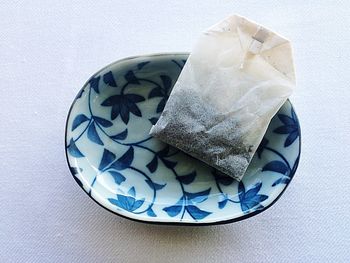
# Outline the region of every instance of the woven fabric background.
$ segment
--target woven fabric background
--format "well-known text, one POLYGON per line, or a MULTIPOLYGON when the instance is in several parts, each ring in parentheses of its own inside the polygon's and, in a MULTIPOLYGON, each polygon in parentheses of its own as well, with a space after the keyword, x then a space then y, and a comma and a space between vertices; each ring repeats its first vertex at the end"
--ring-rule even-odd
POLYGON ((13 1, 3 0, 0 5, 0 226, 0 262, 243 262, 349 262, 350 256, 350 149, 350 59, 350 1, 276 1, 93 1, 89 0, 13 1), (174 51, 190 51, 192 45, 201 31, 232 13, 238 13, 269 27, 293 41, 298 87, 291 99, 295 107, 302 126, 302 157, 296 176, 280 200, 272 207, 261 214, 241 222, 221 226, 201 227, 171 227, 140 224, 117 217, 97 205, 82 192, 69 173, 64 156, 64 131, 66 116, 73 99, 80 88, 91 75, 104 66, 123 57, 148 53, 174 51))

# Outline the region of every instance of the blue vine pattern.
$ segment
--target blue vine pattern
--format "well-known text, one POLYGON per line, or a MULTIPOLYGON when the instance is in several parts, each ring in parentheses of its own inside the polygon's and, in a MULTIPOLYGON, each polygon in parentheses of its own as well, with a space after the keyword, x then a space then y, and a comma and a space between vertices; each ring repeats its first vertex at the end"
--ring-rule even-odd
MULTIPOLYGON (((162 190, 167 183, 156 183, 152 178, 152 174, 156 172, 161 162, 175 177, 181 189, 181 195, 175 203, 162 209, 169 217, 178 217, 181 222, 186 214, 195 221, 201 220, 213 213, 200 208, 200 204, 206 201, 212 191, 212 187, 196 192, 186 191, 186 186, 194 182, 197 176, 196 170, 186 174, 178 174, 176 167, 178 163, 170 158, 180 153, 179 151, 166 145, 162 150, 156 151, 145 144, 151 137, 130 143, 123 142, 128 138, 128 127, 116 134, 110 134, 105 130, 113 126, 113 121, 119 117, 126 127, 132 116, 142 118, 142 112, 138 105, 146 100, 154 98, 160 98, 155 110, 154 116, 148 119, 151 124, 156 124, 159 115, 162 111, 169 96, 174 82, 170 76, 163 74, 159 75, 159 82, 146 78, 138 77, 134 70, 130 69, 122 76, 124 83, 120 86, 112 71, 90 78, 87 89, 82 89, 77 96, 76 100, 80 99, 85 91, 88 95, 88 109, 89 115, 81 113, 75 116, 70 127, 72 132, 81 126, 86 125, 75 139, 71 138, 67 146, 67 151, 73 158, 81 158, 85 157, 84 153, 78 148, 77 143, 85 134, 92 143, 101 146, 105 146, 104 137, 126 148, 125 152, 118 158, 115 154, 105 147, 98 168, 99 172, 92 181, 89 190, 90 196, 98 177, 102 174, 109 174, 114 181, 116 185, 121 185, 127 180, 121 171, 130 170, 142 176, 145 182, 153 193, 152 201, 146 202, 144 197, 139 197, 134 185, 126 193, 119 189, 115 197, 108 198, 109 203, 133 214, 146 214, 150 217, 158 217, 153 208, 157 196, 157 192, 162 190), (105 87, 118 90, 119 94, 114 94, 104 99, 100 106, 110 108, 110 119, 95 115, 91 99, 92 93, 101 94, 101 81, 105 87), (152 159, 145 167, 149 173, 143 171, 133 165, 135 148, 141 149, 153 155, 152 159), (147 97, 128 92, 128 87, 143 84, 143 83, 152 84, 147 97)), ((242 181, 238 183, 233 179, 213 169, 212 173, 217 189, 220 194, 217 204, 219 209, 223 209, 230 203, 234 205, 240 204, 241 211, 245 214, 265 208, 261 203, 268 199, 267 195, 260 193, 262 182, 257 183, 247 189, 242 181), (224 191, 222 187, 235 187, 238 194, 232 197, 224 191)), ((278 159, 267 163, 262 167, 262 172, 268 171, 283 175, 274 181, 272 187, 282 184, 288 184, 295 172, 299 161, 299 154, 292 166, 283 154, 269 146, 268 138, 263 138, 256 154, 259 159, 266 151, 275 155, 278 159)), ((283 114, 277 114, 282 125, 272 131, 281 136, 287 136, 283 147, 290 147, 300 136, 300 130, 298 120, 292 106, 290 116, 283 114)), ((145 67, 152 65, 151 61, 144 61, 136 65, 136 71, 140 71, 145 67)), ((172 59, 171 62, 181 71, 186 61, 172 59)), ((71 167, 71 171, 75 176, 82 171, 81 168, 71 167)), ((82 182, 76 177, 78 184, 83 187, 82 182)))
MULTIPOLYGON (((270 151, 275 154, 281 160, 275 160, 268 163, 262 168, 262 171, 270 171, 278 173, 284 175, 277 179, 272 185, 273 187, 282 184, 288 184, 292 178, 296 171, 299 162, 300 154, 299 152, 297 159, 294 162, 293 166, 291 166, 287 159, 278 151, 268 146, 269 140, 264 137, 257 151, 259 157, 260 159, 264 150, 270 151)), ((285 140, 284 147, 289 147, 295 141, 299 138, 300 141, 300 128, 298 120, 293 107, 291 107, 291 117, 282 113, 277 115, 279 119, 283 124, 283 125, 273 130, 273 132, 277 134, 289 134, 285 140)))

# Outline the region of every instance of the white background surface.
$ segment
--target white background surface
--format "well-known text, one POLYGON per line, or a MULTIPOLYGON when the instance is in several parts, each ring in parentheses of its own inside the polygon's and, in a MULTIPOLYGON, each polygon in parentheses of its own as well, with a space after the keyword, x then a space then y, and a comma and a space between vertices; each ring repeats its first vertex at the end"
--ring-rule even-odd
POLYGON ((350 258, 350 150, 350 108, 349 104, 350 88, 350 1, 174 1, 58 1, 0 1, 0 8, 0 262, 349 262, 350 258), (258 216, 234 224, 206 227, 173 227, 146 225, 119 218, 100 207, 87 197, 74 181, 67 168, 64 152, 64 130, 66 115, 73 98, 86 80, 101 67, 126 56, 165 51, 189 51, 200 31, 217 22, 231 13, 239 13, 267 26, 293 40, 298 82, 298 88, 292 98, 302 125, 302 157, 296 176, 282 198, 272 207, 258 216))

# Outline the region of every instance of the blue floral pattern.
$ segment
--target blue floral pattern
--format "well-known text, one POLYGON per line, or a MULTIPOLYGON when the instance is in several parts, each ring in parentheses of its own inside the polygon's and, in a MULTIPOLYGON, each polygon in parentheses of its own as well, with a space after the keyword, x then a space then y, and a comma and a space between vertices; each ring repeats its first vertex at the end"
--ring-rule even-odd
POLYGON ((239 219, 263 210, 271 204, 291 180, 297 168, 300 154, 300 129, 297 117, 291 104, 288 100, 273 119, 267 132, 259 147, 243 180, 239 182, 215 170, 172 147, 167 145, 148 135, 151 125, 155 124, 164 107, 173 86, 186 61, 187 54, 175 54, 133 58, 118 62, 102 70, 91 78, 77 96, 73 104, 67 121, 66 138, 66 149, 68 162, 72 173, 79 185, 96 201, 111 211, 135 220, 169 223, 180 223, 207 224, 239 219))
POLYGON ((135 189, 134 187, 130 188, 130 189, 127 194, 129 194, 127 196, 125 195, 117 194, 117 198, 116 199, 112 198, 107 199, 113 204, 125 210, 130 212, 134 212, 136 210, 141 207, 144 202, 145 199, 143 198, 139 200, 135 199, 135 189))

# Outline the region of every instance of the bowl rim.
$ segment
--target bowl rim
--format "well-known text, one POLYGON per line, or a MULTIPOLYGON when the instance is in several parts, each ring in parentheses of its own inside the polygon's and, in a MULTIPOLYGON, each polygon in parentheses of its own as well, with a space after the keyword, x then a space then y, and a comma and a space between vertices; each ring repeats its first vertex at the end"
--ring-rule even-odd
MULTIPOLYGON (((238 217, 226 220, 220 220, 212 222, 196 222, 198 221, 191 222, 155 221, 138 219, 126 216, 110 209, 104 206, 95 199, 87 192, 85 190, 76 177, 73 168, 70 164, 68 154, 68 150, 66 146, 68 130, 68 122, 71 115, 72 110, 77 98, 74 98, 73 102, 72 102, 66 117, 64 142, 66 162, 70 171, 71 175, 76 182, 91 199, 101 207, 110 212, 118 216, 132 221, 146 224, 157 225, 165 225, 188 226, 201 226, 222 225, 241 221, 259 214, 265 211, 277 202, 283 194, 293 179, 299 165, 301 152, 301 130, 300 123, 298 120, 299 132, 300 130, 299 139, 299 150, 298 154, 299 158, 297 158, 294 173, 290 177, 290 181, 286 184, 281 192, 273 199, 271 203, 266 206, 262 209, 251 212, 238 217)), ((149 57, 185 55, 189 55, 189 52, 161 52, 157 53, 153 53, 140 55, 129 56, 115 61, 103 67, 93 74, 90 78, 94 76, 104 70, 118 63, 142 57, 149 57)), ((83 90, 88 83, 89 80, 87 80, 82 87, 78 92, 78 94, 83 90)), ((295 110, 294 105, 287 99, 290 103, 295 110)), ((296 118, 298 119, 297 113, 296 118)))

